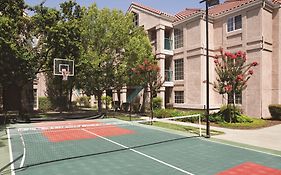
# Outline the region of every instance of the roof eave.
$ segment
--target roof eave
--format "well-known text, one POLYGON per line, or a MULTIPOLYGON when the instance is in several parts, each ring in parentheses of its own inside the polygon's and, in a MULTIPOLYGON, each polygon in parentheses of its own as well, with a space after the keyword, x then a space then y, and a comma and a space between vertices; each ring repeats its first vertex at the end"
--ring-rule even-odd
POLYGON ((131 4, 127 11, 127 12, 131 12, 133 8, 138 9, 136 10, 142 11, 149 14, 165 20, 168 20, 169 22, 173 22, 175 18, 176 17, 165 15, 167 14, 161 13, 159 14, 146 9, 140 7, 135 5, 136 4, 131 4))
POLYGON ((201 18, 204 14, 204 11, 199 11, 195 13, 190 15, 191 16, 187 16, 186 18, 173 22, 173 26, 180 25, 178 24, 184 23, 188 21, 189 21, 193 20, 197 18, 201 18))
POLYGON ((218 14, 211 15, 209 15, 214 17, 214 19, 217 19, 228 15, 234 13, 241 11, 243 11, 243 10, 253 6, 260 5, 262 6, 263 2, 263 0, 257 0, 259 1, 254 1, 250 3, 246 4, 243 5, 234 9, 229 10, 218 14))

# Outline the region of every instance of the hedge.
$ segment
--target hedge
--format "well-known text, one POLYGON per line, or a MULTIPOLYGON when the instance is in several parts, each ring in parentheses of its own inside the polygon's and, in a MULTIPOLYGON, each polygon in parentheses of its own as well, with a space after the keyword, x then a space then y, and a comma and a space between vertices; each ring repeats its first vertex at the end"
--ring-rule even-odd
POLYGON ((281 104, 273 104, 269 105, 269 110, 272 117, 272 119, 276 119, 281 120, 281 104))

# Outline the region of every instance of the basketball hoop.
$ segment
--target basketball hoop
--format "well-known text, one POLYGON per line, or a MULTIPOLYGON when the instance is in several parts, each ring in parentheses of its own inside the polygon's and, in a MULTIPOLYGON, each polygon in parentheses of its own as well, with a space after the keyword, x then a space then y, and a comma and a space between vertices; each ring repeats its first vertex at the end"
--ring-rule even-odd
POLYGON ((62 79, 63 81, 67 81, 68 79, 69 71, 65 70, 67 69, 62 69, 62 74, 63 78, 62 79))

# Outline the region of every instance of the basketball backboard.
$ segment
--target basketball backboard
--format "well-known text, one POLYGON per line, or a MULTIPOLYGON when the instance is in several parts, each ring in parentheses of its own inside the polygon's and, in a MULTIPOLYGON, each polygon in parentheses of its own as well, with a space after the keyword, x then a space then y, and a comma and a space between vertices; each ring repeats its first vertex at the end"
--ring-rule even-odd
POLYGON ((63 59, 55 58, 54 61, 54 75, 59 75, 63 76, 63 72, 66 71, 68 72, 68 76, 74 76, 74 61, 72 60, 63 59))

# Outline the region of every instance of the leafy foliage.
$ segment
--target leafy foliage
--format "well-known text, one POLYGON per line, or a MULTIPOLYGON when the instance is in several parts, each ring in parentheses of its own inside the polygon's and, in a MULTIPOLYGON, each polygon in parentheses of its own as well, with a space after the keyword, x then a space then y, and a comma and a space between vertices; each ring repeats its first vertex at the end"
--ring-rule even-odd
POLYGON ((246 89, 248 81, 254 73, 252 68, 258 65, 258 62, 247 63, 246 53, 239 51, 235 53, 225 52, 221 48, 220 52, 220 56, 216 55, 214 60, 215 66, 215 71, 217 74, 216 80, 213 85, 214 90, 220 94, 227 94, 228 100, 228 104, 225 109, 221 109, 220 113, 223 117, 225 121, 230 122, 237 122, 237 117, 241 113, 235 109, 235 105, 234 98, 235 94, 242 94, 242 91, 246 89))
POLYGON ((83 96, 79 97, 76 101, 76 102, 79 106, 90 107, 90 97, 86 96, 83 96))
POLYGON ((52 105, 50 99, 46 97, 39 97, 38 101, 39 99, 39 110, 41 111, 45 111, 43 112, 48 111, 52 109, 52 105))
POLYGON ((200 114, 200 112, 194 111, 182 111, 175 109, 158 109, 154 110, 154 113, 155 117, 160 118, 166 118, 171 117, 184 116, 196 114, 200 114))
POLYGON ((221 49, 221 54, 220 56, 216 55, 214 60, 215 66, 215 72, 217 73, 217 77, 213 87, 215 91, 219 93, 220 94, 227 94, 228 96, 228 103, 233 105, 234 101, 234 94, 241 94, 243 90, 245 90, 247 86, 247 82, 253 74, 253 70, 252 67, 258 66, 258 62, 247 63, 246 53, 239 51, 235 53, 225 52, 221 49))
MULTIPOLYGON (((71 103, 72 90, 76 82, 74 77, 69 77, 67 82, 62 82, 61 77, 55 77, 52 72, 53 66, 53 58, 69 59, 74 60, 75 66, 80 61, 81 49, 82 45, 81 38, 81 19, 83 15, 83 8, 74 1, 70 0, 61 4, 59 10, 48 8, 43 6, 44 4, 29 8, 35 13, 31 18, 34 24, 33 29, 34 43, 34 47, 33 49, 36 54, 36 57, 41 66, 38 67, 38 71, 44 72, 47 77, 48 81, 48 95, 52 101, 53 104, 60 105, 59 107, 65 109, 72 106, 71 103), (58 103, 63 100, 63 103, 58 103)), ((75 70, 76 74, 80 70, 75 70)))
MULTIPOLYGON (((135 83, 143 87, 144 91, 145 92, 147 92, 148 87, 150 91, 150 104, 151 118, 153 118, 153 98, 156 94, 157 90, 161 87, 164 82, 162 82, 160 73, 160 69, 155 60, 150 61, 146 59, 145 58, 144 62, 138 65, 134 68, 132 68, 132 72, 133 72, 131 75, 135 81, 135 83)), ((145 104, 145 99, 147 94, 145 93, 144 92, 143 103, 144 104, 145 104)), ((143 105, 143 109, 144 109, 144 105, 143 105)), ((142 110, 143 112, 145 111, 143 110, 142 110)))
POLYGON ((158 97, 153 98, 153 102, 152 100, 153 105, 153 109, 161 109, 162 103, 162 98, 158 97))
POLYGON ((95 4, 88 8, 82 20, 83 32, 83 48, 84 50, 81 63, 79 65, 79 69, 82 72, 78 75, 81 83, 79 85, 86 93, 88 95, 96 95, 98 98, 98 108, 101 113, 101 98, 103 91, 113 88, 116 89, 120 89, 129 82, 128 76, 131 72, 131 66, 139 62, 140 55, 150 57, 151 53, 151 47, 146 35, 145 32, 134 27, 132 21, 132 15, 128 14, 124 14, 120 11, 116 10, 110 10, 106 8, 99 10, 95 4))

